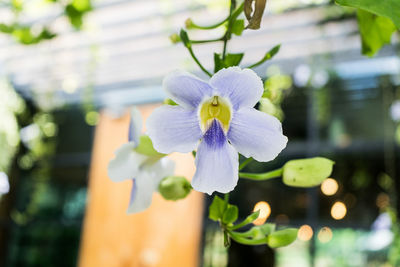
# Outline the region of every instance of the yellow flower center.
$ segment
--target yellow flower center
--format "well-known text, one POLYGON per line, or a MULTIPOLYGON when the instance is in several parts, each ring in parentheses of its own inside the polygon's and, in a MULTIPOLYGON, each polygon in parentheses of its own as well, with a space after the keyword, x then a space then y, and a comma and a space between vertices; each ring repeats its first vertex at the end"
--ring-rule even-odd
POLYGON ((218 96, 214 96, 202 103, 201 105, 199 114, 200 118, 200 125, 203 132, 205 132, 209 127, 214 119, 217 119, 220 123, 226 134, 227 130, 228 132, 230 121, 232 116, 231 107, 230 103, 223 98, 218 96))

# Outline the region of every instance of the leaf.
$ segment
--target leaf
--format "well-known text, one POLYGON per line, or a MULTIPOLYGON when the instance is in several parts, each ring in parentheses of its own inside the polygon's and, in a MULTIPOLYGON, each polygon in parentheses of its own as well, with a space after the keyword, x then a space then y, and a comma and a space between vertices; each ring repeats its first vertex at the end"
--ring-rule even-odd
POLYGON ((329 177, 332 172, 334 162, 328 159, 321 157, 315 157, 315 158, 292 160, 287 162, 283 167, 283 172, 282 176, 283 182, 287 185, 297 187, 310 187, 319 185, 324 180, 329 177))
POLYGON ((228 206, 224 212, 223 214, 222 221, 225 224, 230 224, 235 222, 238 218, 238 207, 234 205, 228 204, 228 206))
POLYGON ((335 0, 337 4, 362 9, 371 13, 391 19, 398 29, 400 29, 400 0, 335 0))
POLYGON ((272 248, 276 248, 286 246, 290 244, 296 240, 297 236, 298 229, 294 228, 287 228, 287 229, 276 231, 270 234, 267 238, 268 239, 267 244, 272 248))
POLYGON ((234 34, 238 36, 240 36, 242 33, 245 27, 244 24, 244 20, 242 19, 237 19, 239 20, 235 20, 232 26, 231 31, 234 34))
POLYGON ((3 23, 0 23, 0 30, 1 32, 10 34, 11 33, 14 31, 14 27, 3 23))
POLYGON ((223 68, 227 68, 233 66, 238 66, 240 63, 244 55, 243 53, 235 54, 226 54, 225 58, 223 61, 221 55, 217 53, 214 53, 214 72, 216 72, 223 68))
POLYGON ((271 59, 272 58, 279 52, 281 44, 275 46, 267 52, 261 60, 249 66, 248 68, 253 68, 271 59))
POLYGON ((215 196, 212 203, 209 207, 209 217, 211 220, 218 221, 222 219, 225 209, 225 202, 220 197, 216 196, 215 196))
POLYGON ((362 44, 362 54, 369 56, 373 56, 386 44, 390 44, 392 34, 396 31, 396 27, 391 20, 385 17, 375 15, 369 12, 359 9, 357 13, 359 27, 361 36, 362 44))
POLYGON ((160 153, 154 149, 152 142, 152 141, 149 136, 145 135, 141 135, 140 138, 139 144, 135 149, 136 152, 141 154, 146 155, 151 157, 160 158, 166 155, 161 153, 160 153))

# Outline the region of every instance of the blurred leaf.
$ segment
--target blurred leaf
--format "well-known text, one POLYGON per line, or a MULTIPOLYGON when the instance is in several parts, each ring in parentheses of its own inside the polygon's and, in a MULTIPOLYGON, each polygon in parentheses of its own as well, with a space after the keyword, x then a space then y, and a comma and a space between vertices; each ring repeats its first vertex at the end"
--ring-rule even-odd
POLYGON ((11 33, 14 31, 14 27, 9 25, 3 24, 5 23, 0 23, 0 30, 1 32, 10 34, 11 33))
POLYGON ((374 14, 388 18, 392 20, 398 29, 400 29, 400 1, 398 0, 342 0, 335 0, 338 5, 348 6, 365 10, 374 14))
POLYGON ((239 20, 235 20, 232 26, 231 31, 234 34, 238 36, 240 36, 242 33, 245 27, 244 24, 244 20, 242 19, 237 19, 239 20))
POLYGON ((289 229, 279 230, 281 231, 276 231, 270 234, 267 239, 268 239, 267 244, 272 248, 276 248, 286 246, 290 244, 296 240, 297 236, 298 229, 294 228, 287 228, 289 229))
POLYGON ((141 154, 146 155, 151 157, 160 158, 166 155, 161 153, 160 153, 154 149, 152 142, 152 141, 149 136, 145 135, 141 135, 140 138, 139 144, 135 149, 136 152, 141 154))
POLYGON ((68 4, 65 8, 65 13, 66 13, 71 24, 72 25, 77 29, 80 29, 83 23, 83 17, 84 13, 81 12, 76 9, 72 4, 68 4))
POLYGON ((222 221, 224 224, 228 224, 233 223, 237 220, 238 216, 238 208, 237 206, 228 204, 227 208, 226 209, 223 214, 222 221))
POLYGON ((279 52, 280 48, 281 44, 277 45, 267 52, 261 60, 249 66, 248 68, 253 68, 271 59, 272 58, 279 52))
POLYGON ((90 0, 73 0, 71 3, 72 6, 78 11, 82 13, 84 13, 92 10, 92 6, 90 0))
POLYGON ((375 15, 369 12, 359 9, 357 13, 358 20, 360 31, 362 43, 362 54, 369 56, 373 56, 386 44, 390 44, 392 34, 396 31, 396 27, 391 20, 385 17, 375 15))
POLYGON ((217 196, 215 196, 212 203, 209 207, 209 218, 212 220, 216 221, 220 220, 223 216, 225 209, 225 204, 224 200, 217 196))
POLYGON ((315 158, 292 160, 287 162, 283 167, 283 172, 282 176, 283 182, 287 185, 297 187, 310 187, 319 185, 320 183, 331 175, 334 163, 334 162, 328 159, 321 157, 315 157, 315 158))
POLYGON ((226 55, 224 60, 222 60, 222 56, 220 54, 216 53, 214 53, 214 72, 216 72, 223 68, 225 68, 233 66, 238 66, 240 63, 244 55, 243 53, 235 54, 229 54, 229 53, 226 55))

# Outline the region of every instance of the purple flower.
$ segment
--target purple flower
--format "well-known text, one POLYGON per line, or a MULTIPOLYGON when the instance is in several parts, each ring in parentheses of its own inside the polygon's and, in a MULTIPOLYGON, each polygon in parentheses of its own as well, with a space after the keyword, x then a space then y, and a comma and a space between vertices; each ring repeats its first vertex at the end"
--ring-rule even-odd
POLYGON ((263 93, 263 83, 253 70, 236 67, 219 70, 208 82, 200 79, 186 72, 178 71, 171 73, 164 79, 163 86, 170 98, 178 104, 178 106, 165 105, 156 109, 147 121, 148 133, 156 150, 162 153, 180 152, 187 153, 197 148, 196 162, 196 171, 191 184, 195 190, 211 194, 215 191, 226 193, 233 190, 238 180, 238 152, 245 156, 264 162, 272 160, 286 147, 287 137, 283 135, 281 124, 275 117, 261 112, 254 109, 255 104, 259 101, 263 93))

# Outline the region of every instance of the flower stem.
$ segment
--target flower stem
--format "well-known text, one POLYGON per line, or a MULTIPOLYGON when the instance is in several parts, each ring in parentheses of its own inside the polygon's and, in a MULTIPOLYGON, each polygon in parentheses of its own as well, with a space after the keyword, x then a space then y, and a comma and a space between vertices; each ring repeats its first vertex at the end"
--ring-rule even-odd
POLYGON ((256 174, 254 173, 245 173, 239 172, 239 177, 242 178, 254 180, 258 181, 267 180, 274 178, 276 178, 282 176, 283 170, 281 167, 280 169, 274 170, 269 172, 256 174))
POLYGON ((225 37, 221 37, 216 39, 202 40, 191 40, 191 43, 194 44, 200 44, 205 43, 216 42, 224 40, 223 38, 225 37))
MULTIPOLYGON (((230 16, 228 16, 228 17, 221 21, 215 24, 206 26, 203 26, 196 24, 192 21, 190 21, 190 26, 193 28, 203 30, 207 30, 214 29, 221 26, 230 19, 230 16)), ((243 11, 244 3, 244 1, 233 13, 235 16, 236 17, 243 11)))
POLYGON ((204 73, 205 73, 210 77, 212 76, 210 72, 207 71, 199 61, 196 56, 195 56, 193 51, 191 47, 192 46, 188 46, 187 48, 191 56, 196 63, 204 73))
MULTIPOLYGON (((231 4, 230 9, 228 20, 228 24, 226 32, 224 36, 223 50, 222 55, 222 60, 224 60, 226 55, 227 49, 227 43, 231 38, 231 32, 233 24, 233 23, 238 15, 241 13, 239 12, 236 16, 236 12, 234 12, 236 7, 236 0, 231 0, 231 4), (233 13, 235 13, 235 16, 233 16, 233 13)), ((241 8, 237 9, 240 10, 240 9, 241 8)))
POLYGON ((247 158, 246 160, 239 165, 239 169, 238 170, 240 171, 246 166, 254 159, 252 158, 247 158))

